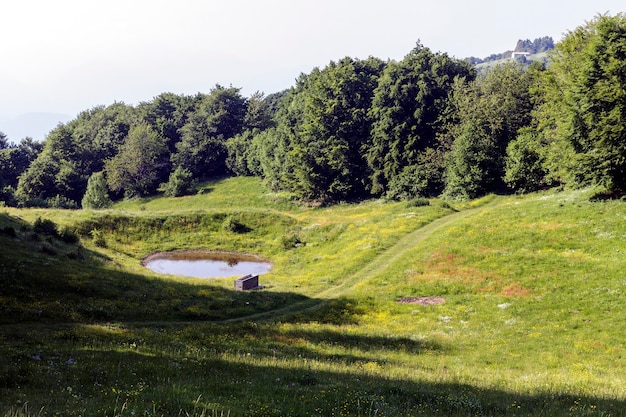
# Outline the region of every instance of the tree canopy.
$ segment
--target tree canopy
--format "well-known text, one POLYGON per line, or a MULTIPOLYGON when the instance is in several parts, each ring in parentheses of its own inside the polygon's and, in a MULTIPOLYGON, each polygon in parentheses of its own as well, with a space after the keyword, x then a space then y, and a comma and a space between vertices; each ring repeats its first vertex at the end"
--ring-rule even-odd
POLYGON ((569 175, 565 180, 587 183, 600 183, 613 190, 626 191, 626 15, 620 14, 615 16, 601 15, 568 33, 557 46, 551 57, 551 66, 544 86, 540 125, 542 135, 554 149, 567 149, 577 164, 567 167, 569 175))
POLYGON ((394 181, 407 173, 407 167, 412 168, 413 172, 426 174, 426 178, 413 177, 413 181, 426 180, 427 185, 422 192, 428 194, 437 194, 437 179, 429 180, 434 184, 428 185, 430 173, 416 168, 425 163, 422 156, 444 146, 444 138, 449 127, 450 105, 450 97, 455 80, 460 78, 471 80, 474 76, 473 70, 467 63, 450 57, 446 54, 434 53, 429 49, 419 44, 402 61, 389 63, 380 78, 374 97, 371 110, 373 121, 371 136, 371 145, 367 151, 367 159, 371 172, 371 193, 379 195, 394 187, 394 181))
POLYGON ((292 88, 268 95, 258 91, 245 98, 238 87, 215 85, 209 92, 190 95, 163 93, 134 107, 119 102, 82 111, 74 120, 53 129, 42 144, 27 138, 15 146, 0 132, 0 202, 11 205, 73 207, 98 205, 97 198, 147 196, 161 191, 175 197, 190 192, 195 183, 228 175, 259 175, 271 189, 286 191, 307 202, 327 203, 373 197, 405 199, 443 195, 449 198, 472 198, 492 192, 526 192, 552 186, 583 186, 597 183, 618 194, 626 191, 626 15, 600 15, 569 33, 556 46, 550 37, 519 41, 515 50, 534 52, 549 51, 549 64, 518 65, 514 61, 477 72, 471 64, 418 44, 400 61, 386 61, 373 57, 359 59, 347 57, 300 75, 292 88))

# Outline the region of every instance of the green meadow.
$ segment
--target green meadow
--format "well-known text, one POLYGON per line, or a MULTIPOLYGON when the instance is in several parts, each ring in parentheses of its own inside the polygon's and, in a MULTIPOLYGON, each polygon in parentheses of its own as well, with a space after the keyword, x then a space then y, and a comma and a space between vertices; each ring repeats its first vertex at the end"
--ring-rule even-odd
POLYGON ((626 310, 626 201, 597 198, 598 189, 552 191, 519 196, 491 196, 465 203, 421 199, 406 203, 375 200, 324 207, 305 207, 288 195, 268 192, 259 179, 237 177, 201 185, 193 196, 129 200, 102 211, 0 208, 0 415, 12 416, 626 416, 626 310), (143 267, 140 260, 156 252, 201 249, 255 254, 272 261, 272 271, 260 277, 261 291, 234 291, 233 278, 199 279, 157 274, 143 267))

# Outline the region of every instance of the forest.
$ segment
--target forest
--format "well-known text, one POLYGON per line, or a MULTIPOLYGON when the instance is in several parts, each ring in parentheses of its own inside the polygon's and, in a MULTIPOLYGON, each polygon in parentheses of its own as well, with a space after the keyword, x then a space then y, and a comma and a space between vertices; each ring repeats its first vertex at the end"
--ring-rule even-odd
MULTIPOLYGON (((401 61, 385 61, 374 57, 359 59, 347 57, 299 76, 291 89, 265 96, 261 91, 244 98, 239 87, 215 85, 209 92, 193 95, 161 94, 134 107, 120 102, 83 111, 75 119, 52 130, 42 144, 27 138, 14 145, 0 132, 0 204, 19 207, 104 208, 119 199, 157 195, 180 196, 190 193, 198 182, 232 175, 261 177, 270 189, 288 192, 302 202, 320 205, 378 197, 397 200, 442 196, 453 199, 471 199, 491 193, 524 193, 552 187, 579 187, 593 184, 605 186, 608 194, 621 196, 626 188, 626 14, 600 15, 566 34, 549 52, 549 65, 512 62, 479 73, 470 62, 438 53, 419 43, 401 61)), ((519 41, 518 48, 533 46, 533 42, 519 41)))

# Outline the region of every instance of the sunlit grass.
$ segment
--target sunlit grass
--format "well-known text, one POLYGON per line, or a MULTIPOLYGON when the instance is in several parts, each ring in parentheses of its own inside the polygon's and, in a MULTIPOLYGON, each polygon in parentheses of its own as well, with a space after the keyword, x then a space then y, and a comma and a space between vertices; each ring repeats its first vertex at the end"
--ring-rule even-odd
POLYGON ((323 208, 293 207, 287 198, 268 193, 257 179, 230 179, 207 185, 212 190, 183 199, 151 199, 119 203, 115 209, 99 212, 5 209, 11 218, 0 216, 0 226, 19 227, 15 217, 25 219, 16 239, 2 239, 1 276, 11 276, 10 293, 2 292, 0 307, 5 314, 0 330, 0 411, 12 415, 166 415, 294 416, 567 415, 612 416, 626 415, 625 317, 623 313, 626 261, 626 209, 622 201, 591 202, 592 190, 505 197, 491 196, 452 208, 434 199, 429 206, 417 207, 381 200, 323 208), (140 258, 153 251, 195 248, 259 253, 273 261, 274 270, 260 278, 265 290, 249 293, 234 293, 232 279, 208 280, 158 276, 140 266, 140 258), (81 234, 84 259, 67 258, 77 247, 51 241, 56 256, 38 250, 43 241, 29 241, 28 225, 38 217, 50 218, 61 225, 101 228, 108 246, 96 247, 88 234, 81 234), (224 232, 223 221, 233 215, 250 229, 243 233, 224 232), (397 301, 410 298, 444 300, 435 304, 410 304, 397 301), (296 233, 301 244, 286 249, 282 237, 296 233), (23 249, 36 249, 24 257, 23 249))

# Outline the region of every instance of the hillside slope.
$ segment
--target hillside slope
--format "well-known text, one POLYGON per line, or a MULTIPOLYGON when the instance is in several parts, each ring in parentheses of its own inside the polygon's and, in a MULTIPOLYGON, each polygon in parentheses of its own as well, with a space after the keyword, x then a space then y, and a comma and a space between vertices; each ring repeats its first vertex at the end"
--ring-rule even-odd
POLYGON ((594 190, 488 198, 452 207, 438 200, 416 205, 378 201, 316 209, 290 206, 262 188, 255 179, 237 178, 212 183, 210 192, 180 199, 139 200, 102 213, 8 209, 0 215, 1 324, 0 351, 6 360, 0 365, 0 410, 44 409, 49 414, 80 415, 126 413, 168 415, 437 415, 561 415, 626 416, 626 347, 622 335, 626 329, 623 310, 626 260, 624 201, 593 200, 594 190), (261 278, 266 289, 253 292, 233 292, 231 279, 202 280, 153 274, 141 268, 140 259, 149 250, 193 247, 201 243, 214 248, 240 248, 272 258, 274 270, 261 278), (79 244, 32 229, 36 218, 52 218, 58 224, 79 230, 79 244), (228 217, 236 216, 250 226, 246 233, 230 233, 220 228, 228 217), (107 248, 94 245, 90 234, 77 227, 87 223, 104 235, 107 248), (296 235, 301 244, 285 247, 283 237, 296 235), (158 220, 166 229, 148 227, 158 220), (122 226, 132 220, 137 227, 122 226))

